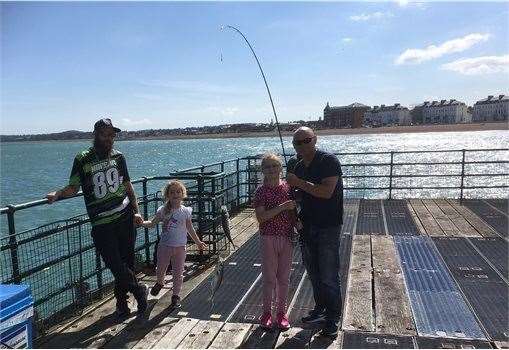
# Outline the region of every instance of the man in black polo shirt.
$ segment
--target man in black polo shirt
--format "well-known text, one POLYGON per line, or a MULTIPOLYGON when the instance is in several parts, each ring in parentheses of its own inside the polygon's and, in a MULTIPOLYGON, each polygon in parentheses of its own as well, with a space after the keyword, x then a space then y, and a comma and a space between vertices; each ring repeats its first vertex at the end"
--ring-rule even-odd
POLYGON ((343 212, 343 190, 341 164, 335 155, 316 149, 316 137, 312 129, 305 127, 301 127, 294 133, 293 144, 297 153, 302 159, 298 161, 293 172, 287 175, 287 180, 290 185, 299 189, 302 194, 300 219, 303 225, 301 240, 302 259, 312 284, 315 303, 315 307, 302 321, 306 323, 313 323, 325 321, 321 334, 326 336, 335 337, 337 334, 342 308, 339 268, 340 237, 343 212))
POLYGON ((104 118, 96 122, 94 126, 94 141, 93 146, 77 154, 72 168, 68 185, 64 188, 47 194, 46 198, 50 204, 59 199, 73 196, 82 188, 87 211, 92 227, 91 234, 96 248, 106 265, 112 273, 115 281, 114 294, 116 298, 117 315, 121 318, 129 317, 130 312, 127 293, 131 291, 137 302, 138 313, 142 315, 147 310, 147 287, 139 283, 134 272, 134 264, 135 256, 134 252, 136 235, 135 224, 140 224, 143 220, 140 214, 135 193, 131 183, 124 155, 113 148, 114 138, 120 130, 113 126, 110 118, 104 118))

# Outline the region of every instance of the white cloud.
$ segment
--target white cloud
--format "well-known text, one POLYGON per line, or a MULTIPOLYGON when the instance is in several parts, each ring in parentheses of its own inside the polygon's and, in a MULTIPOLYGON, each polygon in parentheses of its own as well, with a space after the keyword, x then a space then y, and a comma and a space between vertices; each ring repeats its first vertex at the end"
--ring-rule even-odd
POLYGON ((373 13, 367 14, 363 13, 359 15, 353 15, 348 18, 353 21, 361 21, 378 20, 380 19, 394 17, 393 13, 387 12, 375 12, 373 13))
POLYGON ((395 64, 399 65, 404 64, 417 64, 440 57, 447 54, 464 51, 477 44, 488 40, 491 35, 489 34, 472 33, 463 37, 447 41, 437 46, 431 45, 423 49, 407 49, 395 60, 395 64))
POLYGON ((442 65, 440 69, 454 71, 466 75, 478 75, 496 73, 509 73, 509 55, 504 55, 502 56, 487 56, 461 59, 442 65))
POLYGON ((417 2, 410 0, 395 0, 395 1, 399 6, 403 8, 406 7, 411 7, 409 6, 416 7, 421 9, 425 9, 426 8, 426 4, 423 2, 417 2))
POLYGON ((353 41, 353 39, 348 37, 343 38, 341 39, 343 43, 349 43, 353 41))
POLYGON ((121 119, 121 124, 128 127, 134 126, 145 125, 149 125, 153 123, 148 119, 146 118, 138 120, 133 120, 128 118, 125 118, 121 119))

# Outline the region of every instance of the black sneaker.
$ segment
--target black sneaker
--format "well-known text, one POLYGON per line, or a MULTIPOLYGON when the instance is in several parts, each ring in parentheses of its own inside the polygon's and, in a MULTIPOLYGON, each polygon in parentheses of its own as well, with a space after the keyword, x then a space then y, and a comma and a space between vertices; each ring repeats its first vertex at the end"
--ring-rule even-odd
POLYGON ((322 329, 320 333, 320 335, 331 338, 336 338, 338 334, 338 323, 330 321, 327 321, 325 325, 322 329))
POLYGON ((325 313, 322 311, 313 310, 306 316, 301 318, 301 320, 303 323, 307 323, 309 324, 314 323, 318 323, 324 321, 325 321, 325 313))
POLYGON ((157 296, 162 288, 164 286, 158 283, 156 283, 151 289, 150 294, 153 296, 157 296))
POLYGON ((128 317, 129 317, 131 311, 128 306, 127 303, 127 302, 123 303, 117 303, 116 308, 116 316, 120 319, 124 319, 128 317))
POLYGON ((176 308, 180 308, 181 306, 181 300, 179 296, 177 295, 172 295, 171 302, 170 308, 171 307, 176 308))
POLYGON ((136 293, 133 293, 135 298, 137 302, 137 310, 139 314, 143 314, 147 309, 147 301, 148 289, 147 285, 143 284, 140 284, 139 289, 136 293))

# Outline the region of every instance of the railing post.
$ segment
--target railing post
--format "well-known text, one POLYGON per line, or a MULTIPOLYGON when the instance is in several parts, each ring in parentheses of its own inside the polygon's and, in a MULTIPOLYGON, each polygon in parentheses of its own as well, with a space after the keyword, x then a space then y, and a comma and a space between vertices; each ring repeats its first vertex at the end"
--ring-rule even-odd
POLYGON ((204 182, 203 175, 199 174, 197 179, 198 183, 198 193, 197 197, 198 203, 198 230, 203 236, 203 230, 204 224, 203 226, 204 206, 203 196, 204 188, 204 182))
POLYGON ((251 159, 249 156, 248 161, 247 167, 248 175, 248 180, 247 178, 248 185, 247 190, 248 194, 248 198, 249 204, 251 201, 251 159))
POLYGON ((9 210, 7 214, 8 218, 9 237, 10 251, 11 255, 12 271, 12 278, 14 283, 18 284, 21 282, 19 265, 18 254, 18 249, 15 228, 15 224, 14 217, 15 209, 14 205, 8 205, 9 210))
POLYGON ((236 172, 237 190, 237 208, 240 207, 240 158, 237 158, 236 161, 236 172))
POLYGON ((463 199, 464 182, 465 168, 465 154, 466 152, 463 148, 462 153, 462 164, 461 175, 460 194, 460 203, 463 199))
POLYGON ((394 153, 392 150, 390 153, 391 156, 390 161, 390 174, 389 178, 390 182, 389 187, 389 199, 392 199, 392 192, 393 174, 393 167, 394 153))
MULTIPOLYGON (((221 164, 220 172, 222 173, 221 176, 221 191, 226 194, 225 195, 223 199, 223 203, 221 204, 228 204, 228 191, 224 192, 224 179, 225 181, 224 170, 225 168, 224 161, 222 161, 221 164), (226 197, 226 203, 224 203, 225 199, 226 197)), ((215 197, 215 194, 214 195, 215 197)))
MULTIPOLYGON (((148 219, 148 209, 147 188, 147 179, 146 177, 142 177, 143 181, 142 183, 143 187, 143 203, 144 207, 143 211, 144 219, 148 219)), ((149 230, 148 228, 144 228, 145 246, 145 258, 146 264, 150 264, 150 245, 149 230)))

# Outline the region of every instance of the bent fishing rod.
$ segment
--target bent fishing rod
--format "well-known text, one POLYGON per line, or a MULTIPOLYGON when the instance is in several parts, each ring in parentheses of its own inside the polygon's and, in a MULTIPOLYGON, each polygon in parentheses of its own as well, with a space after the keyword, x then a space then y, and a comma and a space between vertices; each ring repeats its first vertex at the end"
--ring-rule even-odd
POLYGON ((244 34, 240 30, 235 27, 228 25, 220 27, 222 31, 226 28, 232 29, 242 36, 245 41, 249 47, 255 59, 261 73, 263 80, 265 84, 272 108, 276 123, 278 133, 283 153, 283 157, 286 168, 287 166, 286 153, 285 151, 282 137, 280 127, 277 116, 270 90, 263 70, 256 54, 252 46, 244 34))

